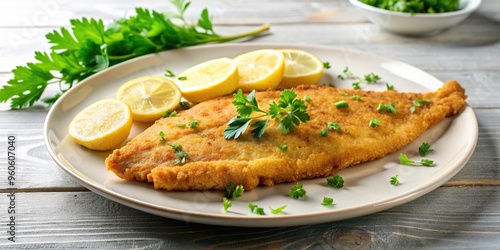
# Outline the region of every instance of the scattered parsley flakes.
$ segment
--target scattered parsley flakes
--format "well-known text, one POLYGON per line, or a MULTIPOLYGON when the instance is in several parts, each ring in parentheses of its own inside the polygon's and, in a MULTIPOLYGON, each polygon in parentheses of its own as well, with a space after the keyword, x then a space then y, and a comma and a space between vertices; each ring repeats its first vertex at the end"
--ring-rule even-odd
POLYGON ((288 205, 284 205, 280 207, 279 207, 275 209, 274 209, 270 207, 268 208, 272 211, 270 212, 274 214, 278 214, 283 213, 283 211, 287 206, 288 205))
POLYGON ((305 100, 303 101, 309 103, 313 100, 309 97, 307 96, 305 96, 303 100, 305 100))
POLYGON ((288 149, 288 145, 283 144, 279 144, 278 147, 281 151, 286 152, 288 149))
POLYGON ((370 73, 364 76, 364 81, 368 83, 375 83, 381 80, 382 78, 380 76, 373 73, 370 73))
POLYGON ((377 119, 372 119, 371 121, 370 119, 369 126, 370 126, 374 128, 380 125, 381 124, 381 120, 377 119))
POLYGON ((430 99, 415 99, 417 100, 413 100, 412 102, 414 106, 419 107, 422 105, 426 105, 430 104, 432 100, 430 99))
POLYGON ((338 189, 343 188, 344 184, 344 181, 342 176, 338 175, 333 175, 333 176, 326 179, 327 181, 327 186, 331 187, 338 188, 338 189))
POLYGON ((413 107, 410 107, 410 112, 413 113, 416 111, 416 107, 415 106, 411 106, 413 107))
POLYGON ((186 126, 186 124, 177 124, 176 126, 179 128, 185 128, 186 126))
POLYGON ((356 90, 361 88, 360 85, 360 83, 362 82, 358 81, 353 83, 352 84, 353 89, 357 89, 356 90))
POLYGON ((223 202, 224 212, 228 212, 227 211, 232 205, 231 201, 230 201, 225 197, 223 197, 223 202))
POLYGON ((321 205, 326 206, 331 206, 336 204, 333 204, 334 199, 329 197, 324 197, 322 202, 321 205))
POLYGON ((160 131, 159 134, 160 138, 160 142, 166 142, 165 138, 164 137, 165 135, 163 131, 160 131))
POLYGON ((376 110, 380 112, 386 112, 394 114, 397 114, 397 111, 395 105, 391 103, 392 104, 385 105, 387 104, 379 104, 376 110))
POLYGON ((297 199, 306 195, 306 191, 303 187, 303 184, 297 182, 291 189, 289 193, 290 197, 294 198, 292 199, 297 199))
POLYGON ((330 130, 340 131, 341 130, 341 126, 339 124, 332 122, 328 122, 327 125, 327 129, 330 130))
POLYGON ((324 137, 328 137, 328 131, 326 129, 322 129, 324 130, 321 130, 319 134, 320 134, 320 136, 324 137))
POLYGON ((390 184, 394 186, 397 186, 399 184, 398 175, 394 175, 396 176, 392 176, 390 179, 390 184))
POLYGON ((181 145, 177 145, 169 143, 168 145, 176 152, 179 159, 176 159, 174 162, 175 165, 182 164, 186 162, 186 158, 190 155, 183 151, 182 152, 182 147, 181 145))
POLYGON ((434 151, 435 150, 431 149, 429 144, 425 142, 423 142, 421 146, 419 148, 419 155, 422 157, 426 156, 428 152, 429 153, 434 151))
POLYGON ((177 78, 179 81, 183 81, 187 80, 187 76, 181 76, 177 78))
POLYGON ((244 191, 244 187, 241 185, 236 185, 232 182, 230 182, 227 186, 226 188, 225 197, 229 199, 241 197, 244 191))
POLYGON ((171 71, 172 70, 167 69, 166 70, 164 75, 167 77, 172 77, 176 75, 171 71))
POLYGON ((389 85, 387 82, 386 85, 387 90, 395 90, 394 85, 389 85))
POLYGON ((432 166, 434 163, 434 161, 427 159, 422 159, 418 162, 415 161, 408 158, 408 157, 406 154, 400 153, 399 160, 400 158, 400 163, 404 165, 417 165, 419 164, 425 166, 432 166))
MULTIPOLYGON (((306 111, 307 107, 302 99, 297 99, 296 92, 290 89, 284 90, 280 95, 280 99, 277 104, 275 101, 270 104, 268 112, 259 108, 257 101, 255 98, 255 90, 250 93, 245 97, 241 89, 236 93, 234 95, 234 100, 232 103, 236 108, 238 115, 230 120, 227 127, 224 132, 224 139, 236 139, 245 132, 252 121, 257 118, 252 117, 248 117, 254 112, 264 113, 260 117, 264 117, 269 116, 278 122, 278 128, 283 135, 295 131, 300 122, 304 123, 310 120, 310 118, 306 111)), ((261 138, 264 133, 270 118, 264 120, 260 120, 251 125, 252 129, 251 132, 255 138, 261 138)))
POLYGON ((249 207, 251 212, 259 215, 265 215, 264 209, 259 207, 258 206, 258 205, 251 204, 253 203, 250 200, 248 207, 249 207))
POLYGON ((348 107, 348 103, 344 100, 340 100, 342 101, 335 102, 334 104, 337 109, 343 108, 347 108, 348 107))
POLYGON ((173 110, 175 111, 170 112, 170 110, 166 110, 162 115, 163 118, 169 117, 173 117, 177 115, 177 111, 173 110))
POLYGON ((179 104, 182 110, 186 110, 191 108, 191 104, 189 102, 185 101, 181 101, 179 104))
POLYGON ((323 67, 326 69, 330 69, 331 68, 330 63, 331 62, 323 62, 323 67))
POLYGON ((357 95, 353 95, 352 97, 351 95, 351 99, 358 101, 361 101, 361 97, 357 95))
POLYGON ((188 122, 188 126, 192 129, 195 129, 198 125, 199 127, 199 120, 193 119, 195 120, 192 120, 188 122))

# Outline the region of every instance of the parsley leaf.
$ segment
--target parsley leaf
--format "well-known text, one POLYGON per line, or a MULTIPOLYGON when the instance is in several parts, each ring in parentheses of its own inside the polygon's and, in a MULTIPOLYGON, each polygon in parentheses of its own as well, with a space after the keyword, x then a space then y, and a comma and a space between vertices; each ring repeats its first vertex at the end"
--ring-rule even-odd
POLYGON ((182 152, 182 147, 181 145, 177 145, 169 143, 168 145, 176 152, 179 159, 174 160, 174 164, 176 165, 185 163, 186 161, 187 156, 189 156, 190 155, 183 151, 182 152))
POLYGON ((303 184, 299 183, 296 183, 291 189, 289 193, 290 197, 294 198, 292 199, 297 199, 305 196, 307 192, 306 191, 303 187, 303 184))
POLYGON ((331 68, 330 63, 331 62, 323 62, 323 67, 326 69, 330 69, 331 68))
POLYGON ((392 176, 390 179, 390 184, 394 186, 397 186, 399 184, 398 175, 394 175, 396 176, 392 176))
POLYGON ((395 90, 394 85, 389 85, 387 82, 386 85, 387 90, 395 90))
POLYGON ((419 155, 423 157, 427 155, 427 153, 433 152, 434 150, 430 148, 430 145, 428 143, 424 142, 423 142, 421 146, 419 148, 419 155))
POLYGON ((370 119, 369 125, 374 128, 380 125, 381 124, 381 120, 377 119, 372 119, 371 121, 370 119))
POLYGON ((230 182, 226 188, 226 192, 225 197, 229 198, 228 199, 241 197, 244 191, 244 189, 242 185, 236 185, 232 182, 230 182))
POLYGON ((191 104, 189 102, 185 101, 181 101, 179 104, 182 110, 186 110, 191 108, 191 104))
POLYGON ((170 70, 166 69, 165 74, 163 74, 167 77, 172 77, 176 75, 170 70))
MULTIPOLYGON (((306 111, 307 107, 302 99, 296 99, 297 95, 293 90, 284 90, 280 95, 279 103, 272 102, 269 107, 269 111, 267 112, 258 107, 258 103, 255 97, 255 91, 253 91, 245 97, 241 89, 233 95, 234 99, 232 103, 236 108, 236 110, 239 115, 228 122, 228 126, 224 132, 224 139, 230 139, 232 138, 237 139, 240 135, 246 131, 250 123, 255 119, 269 116, 278 122, 278 130, 283 134, 294 132, 296 128, 301 122, 303 123, 308 122, 310 118, 306 111), (262 113, 262 116, 252 117, 248 117, 254 112, 262 113)), ((253 128, 251 131, 255 138, 261 138, 263 135, 267 126, 269 119, 259 120, 250 126, 253 128)))
POLYGON ((333 204, 334 199, 329 197, 324 197, 322 202, 321 205, 326 206, 331 206, 336 204, 333 204))
POLYGON ((346 108, 348 107, 348 103, 344 100, 340 100, 342 101, 335 102, 334 104, 337 109, 346 108))
POLYGON ((283 212, 283 211, 287 206, 288 205, 284 205, 280 207, 279 207, 275 209, 274 209, 270 207, 268 208, 272 211, 270 212, 274 214, 279 214, 283 212))
POLYGON ((232 203, 225 197, 223 197, 223 200, 224 212, 228 212, 227 211, 232 205, 232 203))
POLYGON ((279 144, 278 147, 281 151, 286 152, 288 149, 288 145, 284 144, 279 144))
POLYGON ((379 104, 377 108, 375 109, 378 111, 382 112, 386 112, 394 114, 397 114, 397 111, 395 105, 391 103, 392 104, 385 105, 387 104, 379 104))
POLYGON ((195 120, 192 120, 188 122, 188 126, 192 129, 195 129, 199 124, 199 120, 193 119, 195 120))
POLYGON ((375 83, 382 79, 380 76, 373 73, 370 73, 364 76, 364 78, 365 82, 370 83, 375 83))
MULTIPOLYGON (((61 28, 46 34, 46 38, 51 45, 49 52, 35 52, 34 62, 30 62, 23 66, 18 66, 12 70, 13 76, 6 84, 0 88, 0 102, 6 102, 10 100, 10 107, 14 109, 31 107, 40 99, 48 105, 52 105, 64 92, 71 88, 79 82, 96 73, 119 63, 144 55, 182 47, 215 42, 226 42, 246 37, 256 36, 269 29, 269 24, 263 25, 254 30, 235 35, 223 36, 215 33, 207 9, 203 9, 196 25, 184 20, 184 15, 191 2, 183 0, 170 0, 177 10, 177 13, 166 13, 140 8, 135 8, 135 15, 113 21, 109 26, 105 26, 103 20, 91 18, 70 19, 70 28, 61 28), (42 99, 42 95, 49 84, 59 84, 60 94, 42 99)), ((170 75, 167 71, 166 75, 170 75)))
POLYGON ((331 187, 338 188, 338 189, 343 188, 344 184, 344 181, 342 176, 338 175, 333 175, 333 176, 326 179, 327 181, 327 186, 331 187))
POLYGON ((165 135, 163 131, 160 131, 159 133, 160 139, 161 137, 160 142, 166 142, 166 141, 164 137, 165 135))
POLYGON ((400 153, 399 160, 400 158, 400 163, 406 165, 417 165, 419 164, 425 166, 431 166, 435 163, 434 162, 433 160, 426 159, 422 159, 418 162, 415 161, 408 158, 408 157, 406 154, 400 153))
POLYGON ((249 207, 251 212, 259 215, 265 215, 264 209, 259 207, 257 206, 259 205, 255 205, 251 203, 253 202, 249 202, 248 208, 249 207))

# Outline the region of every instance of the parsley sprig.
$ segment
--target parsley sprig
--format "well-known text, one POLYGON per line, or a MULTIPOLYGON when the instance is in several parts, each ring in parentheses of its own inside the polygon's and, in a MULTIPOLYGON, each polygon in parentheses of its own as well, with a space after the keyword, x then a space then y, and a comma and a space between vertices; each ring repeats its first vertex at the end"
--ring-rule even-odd
POLYGON ((434 161, 427 159, 422 159, 419 161, 418 162, 410 159, 406 154, 402 153, 400 153, 399 160, 400 158, 400 163, 404 165, 415 165, 432 166, 434 163, 434 161))
POLYGON ((269 111, 266 111, 260 108, 255 97, 255 90, 250 93, 245 97, 241 89, 236 93, 234 95, 234 99, 232 103, 236 108, 238 115, 230 120, 227 127, 224 132, 224 139, 236 139, 247 130, 249 126, 253 127, 251 131, 255 138, 261 138, 263 135, 270 119, 274 119, 279 123, 278 128, 282 134, 292 133, 301 122, 304 123, 310 120, 310 118, 306 111, 307 107, 302 99, 296 99, 297 95, 293 90, 284 90, 280 95, 278 103, 273 101, 269 107, 269 111), (260 115, 252 117, 249 116, 255 112, 260 113, 260 115), (258 119, 266 117, 268 119, 260 120, 258 119), (258 120, 251 125, 250 125, 254 120, 258 120))
POLYGON ((239 34, 227 36, 220 35, 215 32, 207 9, 203 9, 196 24, 184 19, 184 15, 191 2, 183 0, 170 0, 178 12, 172 13, 164 13, 142 8, 136 8, 134 15, 116 20, 107 27, 102 19, 88 18, 74 19, 70 20, 71 28, 61 28, 48 33, 46 37, 51 46, 49 52, 35 52, 34 58, 35 62, 28 63, 24 66, 18 66, 12 70, 13 76, 0 90, 0 102, 6 102, 10 100, 10 107, 14 109, 31 107, 39 100, 49 84, 59 84, 60 93, 42 100, 46 104, 51 105, 66 91, 82 80, 109 67, 124 61, 144 55, 182 47, 214 42, 226 42, 246 37, 256 36, 269 29, 269 25, 265 24, 253 30, 239 34))
POLYGON ((305 196, 307 192, 306 191, 304 188, 302 183, 296 183, 291 189, 289 193, 290 197, 294 198, 292 199, 297 199, 305 196))

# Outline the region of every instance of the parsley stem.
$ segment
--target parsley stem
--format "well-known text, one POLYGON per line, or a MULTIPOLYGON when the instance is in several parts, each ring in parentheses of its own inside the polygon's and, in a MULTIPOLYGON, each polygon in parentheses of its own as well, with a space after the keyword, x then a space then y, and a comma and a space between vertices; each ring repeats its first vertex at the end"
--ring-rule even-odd
POLYGON ((260 26, 255 29, 242 33, 234 35, 227 36, 213 37, 204 40, 200 40, 201 43, 215 42, 222 43, 235 40, 242 38, 251 36, 255 36, 261 33, 270 29, 270 25, 271 24, 267 23, 260 26))
POLYGON ((118 56, 108 55, 109 60, 125 60, 133 58, 137 56, 135 53, 130 53, 130 54, 118 56))

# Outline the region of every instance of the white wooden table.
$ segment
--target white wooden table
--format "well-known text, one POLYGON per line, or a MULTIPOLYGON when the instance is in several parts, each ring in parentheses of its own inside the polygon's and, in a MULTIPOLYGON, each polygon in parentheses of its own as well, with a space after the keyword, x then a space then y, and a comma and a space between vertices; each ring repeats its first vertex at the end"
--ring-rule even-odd
MULTIPOLYGON (((468 104, 473 108, 479 122, 479 137, 476 149, 469 162, 455 177, 434 191, 416 200, 389 210, 363 217, 325 224, 280 228, 236 228, 203 225, 163 218, 132 209, 109 200, 91 192, 78 184, 57 166, 49 156, 43 141, 42 130, 48 109, 40 108, 0 112, 0 243, 0 249, 59 248, 66 249, 89 248, 99 249, 244 248, 381 249, 404 249, 421 247, 446 249, 455 248, 500 249, 500 0, 484 0, 480 9, 458 26, 431 37, 404 37, 386 33, 367 21, 345 0, 296 1, 292 0, 274 1, 212 0, 208 1, 194 1, 189 10, 188 17, 195 18, 203 7, 208 7, 213 15, 216 32, 230 34, 245 31, 260 23, 271 22, 271 34, 244 42, 253 43, 279 43, 314 44, 347 47, 394 58, 424 70, 442 80, 456 79, 465 87, 469 97, 468 104), (8 138, 15 137, 16 143, 15 244, 8 240, 10 193, 7 177, 8 138)), ((12 77, 10 70, 33 60, 34 51, 46 51, 49 46, 43 35, 57 28, 69 25, 69 19, 83 16, 100 18, 107 22, 124 16, 138 6, 162 11, 171 8, 168 1, 119 1, 16 0, 0 3, 0 80, 2 84, 12 77)), ((1 103, 3 110, 9 106, 1 103)))

